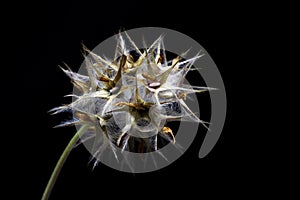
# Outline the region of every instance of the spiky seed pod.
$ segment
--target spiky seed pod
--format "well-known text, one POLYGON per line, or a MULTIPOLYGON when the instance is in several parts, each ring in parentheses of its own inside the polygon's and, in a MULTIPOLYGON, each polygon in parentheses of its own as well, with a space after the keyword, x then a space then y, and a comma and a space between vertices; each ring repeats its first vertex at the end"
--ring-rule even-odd
POLYGON ((165 138, 175 145, 176 141, 172 128, 167 127, 167 122, 185 120, 205 124, 190 110, 185 101, 188 94, 206 91, 210 88, 186 85, 184 81, 187 74, 191 69, 195 61, 203 55, 199 54, 188 60, 183 60, 180 55, 168 62, 162 37, 159 37, 150 47, 143 49, 138 49, 132 40, 127 34, 123 35, 119 34, 118 43, 116 49, 115 57, 113 61, 109 61, 89 50, 84 45, 85 63, 87 75, 82 75, 74 72, 69 69, 62 69, 70 78, 75 87, 80 91, 80 95, 71 95, 77 97, 74 101, 68 105, 59 107, 52 109, 54 114, 66 111, 72 111, 74 115, 74 119, 58 126, 90 124, 91 126, 88 131, 81 136, 82 140, 94 138, 94 143, 93 156, 98 159, 106 148, 110 148, 114 153, 117 148, 128 151, 141 152, 139 153, 155 151, 158 149, 157 140, 158 135, 165 138), (129 51, 126 45, 135 46, 135 51, 129 51), (125 44, 124 36, 129 43, 125 44))

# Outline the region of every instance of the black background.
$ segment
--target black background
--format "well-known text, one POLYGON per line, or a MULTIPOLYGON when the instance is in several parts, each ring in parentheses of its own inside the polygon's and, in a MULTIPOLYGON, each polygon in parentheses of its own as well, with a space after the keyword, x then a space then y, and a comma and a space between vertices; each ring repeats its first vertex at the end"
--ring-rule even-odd
POLYGON ((220 194, 238 196, 238 192, 250 196, 263 189, 263 184, 269 177, 267 170, 256 158, 256 148, 249 144, 253 137, 252 127, 254 122, 249 120, 250 110, 254 109, 255 99, 249 101, 248 92, 249 86, 256 86, 251 80, 260 78, 251 73, 251 57, 247 53, 247 48, 253 46, 261 29, 257 25, 257 17, 263 10, 259 4, 211 3, 186 0, 177 2, 147 1, 81 1, 75 2, 67 1, 61 2, 51 1, 43 3, 18 3, 11 14, 16 16, 8 24, 13 33, 8 41, 13 48, 13 69, 4 81, 8 84, 14 83, 13 90, 9 87, 5 87, 7 96, 17 96, 13 98, 5 98, 12 106, 4 106, 1 111, 14 123, 10 128, 15 138, 11 139, 18 148, 7 156, 13 160, 9 165, 18 175, 12 183, 13 187, 24 189, 10 195, 19 195, 27 199, 40 199, 56 162, 69 140, 76 131, 74 127, 52 129, 69 115, 50 116, 47 111, 70 100, 62 97, 72 92, 72 86, 69 80, 57 66, 65 62, 74 69, 78 68, 83 60, 80 50, 82 42, 91 49, 105 39, 117 33, 121 29, 127 29, 150 26, 163 27, 179 31, 198 41, 210 55, 220 70, 226 88, 228 108, 225 126, 218 142, 209 155, 202 159, 197 158, 203 136, 198 136, 192 145, 182 157, 167 167, 158 171, 142 174, 121 173, 100 164, 93 172, 88 164, 90 155, 83 146, 73 149, 63 169, 49 199, 81 199, 130 198, 172 198, 182 195, 192 198, 200 198, 204 195, 214 196, 220 194))

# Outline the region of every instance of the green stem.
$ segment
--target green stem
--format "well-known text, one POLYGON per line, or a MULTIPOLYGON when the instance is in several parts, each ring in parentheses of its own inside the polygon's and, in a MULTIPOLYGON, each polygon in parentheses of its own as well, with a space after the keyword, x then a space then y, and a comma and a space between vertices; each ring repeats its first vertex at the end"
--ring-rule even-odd
POLYGON ((78 140, 79 140, 80 135, 90 126, 87 124, 85 125, 83 125, 73 137, 68 144, 62 154, 55 167, 49 180, 45 190, 42 197, 42 200, 47 200, 49 197, 53 187, 60 172, 69 154, 78 140))

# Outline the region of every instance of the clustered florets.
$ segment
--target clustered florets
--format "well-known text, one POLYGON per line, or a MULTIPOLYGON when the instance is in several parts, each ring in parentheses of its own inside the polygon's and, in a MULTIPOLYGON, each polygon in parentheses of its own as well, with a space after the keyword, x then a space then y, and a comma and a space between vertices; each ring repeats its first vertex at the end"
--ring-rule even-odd
POLYGON ((71 95, 77 99, 68 105, 58 107, 53 109, 53 113, 57 113, 65 111, 72 111, 75 118, 58 126, 90 124, 90 128, 82 135, 82 139, 94 139, 94 157, 99 157, 104 150, 110 148, 114 153, 116 148, 120 148, 122 151, 143 152, 149 152, 158 150, 157 138, 161 137, 175 144, 176 142, 174 134, 171 128, 166 126, 167 122, 185 120, 203 123, 188 107, 185 102, 187 95, 191 93, 201 92, 209 89, 205 87, 191 86, 184 83, 185 78, 187 74, 191 69, 195 60, 201 57, 199 54, 192 58, 187 60, 183 59, 183 55, 178 56, 168 62, 164 47, 163 38, 159 37, 150 47, 143 49, 138 49, 129 36, 125 33, 124 37, 120 34, 118 40, 115 57, 113 61, 103 58, 84 47, 85 56, 85 64, 87 75, 82 75, 74 72, 69 69, 62 69, 71 79, 75 87, 80 91, 80 95, 71 95), (128 49, 126 45, 134 46, 134 49, 128 49), (125 38, 128 44, 125 44, 125 38))

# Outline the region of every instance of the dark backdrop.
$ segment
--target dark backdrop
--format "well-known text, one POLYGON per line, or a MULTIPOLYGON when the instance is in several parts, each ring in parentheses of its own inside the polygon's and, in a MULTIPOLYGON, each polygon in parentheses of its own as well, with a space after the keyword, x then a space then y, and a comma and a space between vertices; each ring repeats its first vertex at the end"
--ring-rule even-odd
MULTIPOLYGON (((61 153, 76 130, 72 127, 52 129, 69 115, 50 116, 47 111, 70 100, 62 97, 72 92, 72 86, 69 80, 57 66, 65 62, 75 70, 82 63, 81 46, 82 42, 91 49, 105 39, 117 33, 121 28, 127 29, 150 26, 163 27, 179 31, 193 38, 205 48, 217 65, 223 78, 228 98, 228 108, 225 126, 219 141, 209 155, 202 159, 197 158, 203 137, 200 132, 192 145, 182 157, 167 167, 158 171, 142 174, 134 174, 119 172, 100 164, 93 172, 88 164, 90 154, 81 146, 73 150, 64 166, 51 195, 50 199, 72 199, 137 198, 174 198, 183 194, 189 198, 201 198, 204 194, 212 196, 223 194, 237 195, 236 190, 250 195, 253 189, 245 185, 257 178, 255 172, 260 166, 254 161, 247 141, 252 137, 250 129, 252 122, 246 120, 248 111, 252 108, 246 101, 246 89, 250 83, 242 80, 249 75, 250 67, 245 67, 251 58, 244 54, 245 46, 251 45, 251 34, 256 34, 252 20, 253 11, 251 5, 239 5, 235 3, 223 3, 185 0, 168 2, 156 1, 51 1, 44 3, 18 3, 14 11, 16 18, 9 24, 14 33, 9 41, 14 49, 12 75, 6 75, 6 84, 14 83, 13 90, 7 86, 5 94, 18 96, 5 99, 14 106, 4 106, 3 111, 13 122, 10 128, 19 150, 11 156, 17 163, 12 166, 19 175, 13 182, 13 186, 25 189, 19 194, 26 199, 40 199, 52 171, 61 153)), ((16 192, 11 195, 20 195, 16 192)))

